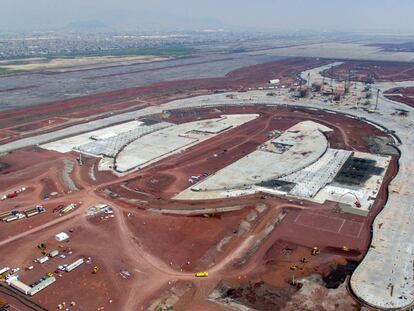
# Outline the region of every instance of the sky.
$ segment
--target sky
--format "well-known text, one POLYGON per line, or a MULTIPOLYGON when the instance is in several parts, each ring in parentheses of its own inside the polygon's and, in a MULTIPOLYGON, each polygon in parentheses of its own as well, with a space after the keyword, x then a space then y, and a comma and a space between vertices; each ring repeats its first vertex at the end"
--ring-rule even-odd
POLYGON ((15 31, 42 30, 62 28, 72 23, 90 21, 100 21, 113 30, 121 30, 127 28, 148 29, 178 29, 191 30, 229 28, 233 29, 276 30, 304 29, 321 31, 340 30, 347 31, 370 30, 414 31, 414 0, 281 0, 156 0, 147 1, 141 0, 0 0, 0 30, 15 31))

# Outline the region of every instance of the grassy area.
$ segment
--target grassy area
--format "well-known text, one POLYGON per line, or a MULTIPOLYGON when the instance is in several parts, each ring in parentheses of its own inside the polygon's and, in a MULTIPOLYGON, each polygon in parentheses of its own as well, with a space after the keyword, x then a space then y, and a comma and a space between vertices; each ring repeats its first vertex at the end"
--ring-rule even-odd
POLYGON ((0 75, 13 74, 23 72, 20 70, 12 70, 5 68, 0 67, 0 75))
POLYGON ((186 56, 192 53, 193 49, 188 48, 184 47, 171 47, 167 48, 160 49, 156 48, 134 49, 136 48, 113 50, 99 51, 68 53, 58 55, 48 56, 48 58, 69 57, 76 57, 99 56, 118 56, 116 57, 125 56, 145 56, 149 55, 158 56, 165 56, 163 57, 172 56, 179 57, 186 56))
POLYGON ((102 63, 114 60, 122 60, 123 58, 146 57, 182 57, 190 55, 194 50, 186 47, 178 46, 175 47, 160 48, 130 49, 121 49, 117 50, 93 52, 79 53, 70 53, 51 55, 45 56, 41 58, 29 59, 20 58, 4 60, 0 64, 0 75, 12 74, 22 72, 26 72, 36 70, 61 68, 83 66, 87 64, 89 59, 92 64, 99 64, 100 62, 95 59, 102 57, 108 59, 102 63), (77 60, 72 63, 74 64, 68 64, 72 60, 77 60))
MULTIPOLYGON (((118 57, 127 56, 147 56, 151 55, 156 56, 161 56, 168 57, 166 56, 180 57, 187 56, 194 52, 194 49, 186 47, 180 46, 171 46, 173 47, 159 48, 140 48, 120 49, 100 51, 81 52, 65 53, 42 56, 41 57, 46 59, 43 62, 47 61, 47 59, 66 58, 70 58, 94 56, 114 56, 118 57)), ((23 65, 31 62, 24 59, 30 56, 18 56, 8 62, 4 63, 0 63, 0 65, 23 65), (17 59, 22 58, 22 61, 17 59)), ((7 58, 0 58, 0 60, 7 60, 7 58)), ((34 55, 29 57, 35 57, 34 55)))
POLYGON ((16 60, 12 60, 14 61, 2 62, 1 61, 0 66, 4 66, 17 65, 22 65, 27 64, 30 62, 28 61, 20 60, 22 61, 16 60))

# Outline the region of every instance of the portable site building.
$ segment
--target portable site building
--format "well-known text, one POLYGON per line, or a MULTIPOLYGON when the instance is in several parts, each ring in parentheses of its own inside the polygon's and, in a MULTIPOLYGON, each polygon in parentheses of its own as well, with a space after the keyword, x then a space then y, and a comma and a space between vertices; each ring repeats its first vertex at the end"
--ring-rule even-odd
POLYGON ((55 239, 60 242, 61 242, 69 238, 69 235, 68 234, 64 232, 61 232, 55 235, 55 239))
POLYGON ((16 278, 13 278, 8 282, 10 286, 27 295, 28 295, 30 291, 32 288, 26 284, 22 282, 16 278))

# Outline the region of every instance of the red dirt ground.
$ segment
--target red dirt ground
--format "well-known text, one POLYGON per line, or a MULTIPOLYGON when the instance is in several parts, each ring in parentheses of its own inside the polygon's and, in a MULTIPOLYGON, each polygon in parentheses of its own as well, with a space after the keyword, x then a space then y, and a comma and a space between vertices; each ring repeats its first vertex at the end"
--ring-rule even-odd
MULTIPOLYGON (((295 272, 295 278, 313 273, 327 274, 338 263, 344 263, 345 259, 359 260, 367 249, 373 218, 383 207, 387 197, 387 187, 397 171, 397 158, 393 159, 371 212, 366 218, 338 213, 334 202, 321 205, 304 201, 283 199, 259 195, 206 202, 178 202, 170 199, 171 195, 188 186, 187 179, 190 174, 216 170, 239 158, 265 140, 267 132, 274 128, 284 129, 301 120, 314 120, 332 128, 333 132, 327 136, 331 147, 363 151, 369 151, 364 135, 387 136, 373 126, 346 117, 311 110, 290 108, 250 107, 222 107, 220 111, 202 110, 193 115, 177 112, 168 117, 175 122, 187 122, 199 117, 214 116, 224 113, 261 113, 260 118, 191 148, 185 152, 149 166, 141 171, 116 179, 112 174, 95 172, 98 181, 92 181, 89 176, 90 167, 97 164, 97 159, 85 157, 83 167, 76 162, 76 154, 62 155, 37 148, 26 148, 2 157, 1 161, 10 166, 1 172, 0 185, 1 193, 14 187, 30 187, 30 191, 10 200, 2 201, 1 211, 16 208, 23 209, 45 203, 48 212, 29 219, 25 219, 8 224, 0 223, 0 266, 23 267, 36 265, 36 270, 20 272, 23 281, 32 282, 62 263, 72 262, 81 256, 92 257, 92 262, 58 278, 57 282, 31 299, 52 310, 63 301, 76 301, 78 310, 94 310, 103 306, 107 310, 146 310, 148 303, 170 288, 174 282, 190 282, 194 287, 179 303, 179 310, 218 310, 223 309, 205 299, 221 280, 230 279, 240 283, 261 280, 273 286, 286 288, 292 276, 289 266, 310 255, 310 249, 317 244, 321 249, 321 254, 295 272), (189 209, 233 205, 249 206, 240 211, 208 217, 194 217, 163 215, 148 211, 149 208, 189 209), (53 259, 44 265, 34 264, 32 260, 41 254, 35 245, 45 242, 48 248, 70 249, 74 252, 65 259, 53 259), (246 255, 270 222, 280 215, 284 210, 288 214, 243 265, 239 260, 246 255), (73 193, 68 193, 61 176, 64 159, 71 159, 76 165, 72 177, 81 190, 73 193), (85 209, 100 202, 106 202, 114 208, 115 218, 98 217, 89 221, 85 216, 85 209), (251 228, 240 236, 236 234, 241 222, 258 202, 270 207, 253 222, 251 228), (60 217, 51 212, 54 206, 80 201, 84 204, 66 216, 60 217), (235 235, 223 252, 204 257, 224 236, 235 235), (74 230, 69 241, 59 245, 53 238, 57 232, 74 230), (194 279, 194 271, 208 267, 209 278, 194 279), (40 200, 44 193, 58 190, 59 196, 46 202, 40 200), (102 192, 109 188, 122 196, 117 198, 111 198, 102 192), (210 159, 210 154, 225 149, 229 151, 216 159, 210 159), (124 269, 132 273, 130 278, 124 279, 118 273, 124 269), (288 246, 294 249, 288 257, 281 252, 288 246), (352 251, 346 254, 338 249, 346 244, 352 251), (91 274, 92 265, 99 265, 98 275, 91 274), (130 190, 121 187, 126 183, 130 190), (159 183, 151 183, 155 178, 159 183)), ((149 87, 109 93, 19 110, 15 116, 11 112, 0 114, 0 121, 23 124, 30 121, 26 117, 34 112, 39 120, 49 118, 48 113, 56 115, 94 113, 107 109, 110 105, 125 104, 125 98, 140 94, 140 98, 150 98, 153 105, 177 96, 189 96, 198 88, 209 90, 257 85, 279 74, 288 82, 295 79, 293 72, 324 63, 316 60, 291 59, 270 64, 250 67, 231 73, 224 78, 164 83, 149 87)))
POLYGON ((414 64, 403 62, 391 62, 369 61, 347 61, 342 64, 326 71, 325 70, 324 76, 331 77, 342 81, 348 79, 351 75, 351 80, 364 82, 387 81, 399 81, 414 80, 414 64))
MULTIPOLYGON (((218 244, 221 239, 227 235, 232 235, 234 230, 238 228, 241 220, 253 209, 246 208, 240 211, 228 213, 224 213, 215 217, 208 217, 198 216, 188 217, 165 215, 161 217, 157 214, 145 213, 141 211, 133 212, 133 215, 127 219, 127 223, 135 237, 138 244, 142 244, 144 248, 164 261, 176 270, 194 271, 195 266, 199 266, 198 261, 212 246, 218 244)), ((204 267, 199 267, 202 271, 204 267)))
POLYGON ((66 121, 66 119, 58 118, 52 118, 48 120, 37 121, 39 122, 28 123, 24 125, 8 129, 14 131, 21 132, 25 132, 32 131, 40 129, 47 127, 54 127, 57 125, 66 121))
POLYGON ((119 297, 129 292, 130 280, 125 280, 117 273, 126 267, 130 270, 131 257, 128 253, 127 249, 123 249, 116 238, 120 234, 113 219, 93 225, 90 224, 86 226, 80 223, 68 222, 64 228, 67 233, 70 227, 74 230, 69 241, 60 243, 54 240, 53 235, 61 231, 63 227, 47 232, 40 232, 33 238, 25 238, 19 242, 26 246, 24 250, 9 244, 3 249, 8 250, 0 255, 0 262, 8 262, 14 266, 24 266, 35 265, 34 271, 24 271, 19 273, 23 281, 29 284, 37 280, 48 272, 52 272, 60 265, 73 262, 81 257, 85 258, 92 257, 92 263, 86 263, 69 273, 62 273, 63 277, 57 277, 57 281, 48 288, 34 296, 33 300, 42 305, 47 306, 49 310, 55 309, 58 304, 64 301, 68 304, 74 300, 77 304, 76 310, 94 310, 98 307, 104 306, 107 310, 121 310, 123 303, 119 297), (42 255, 35 245, 41 242, 45 243, 49 251, 55 249, 66 255, 67 259, 54 258, 43 264, 32 263, 32 259, 42 255), (96 275, 92 275, 92 268, 95 264, 100 268, 96 275), (117 254, 119 256, 108 256, 108 253, 117 254), (19 257, 17 261, 10 259, 19 257), (102 243, 103 239, 107 243, 102 243), (70 249, 73 253, 69 254, 70 249))

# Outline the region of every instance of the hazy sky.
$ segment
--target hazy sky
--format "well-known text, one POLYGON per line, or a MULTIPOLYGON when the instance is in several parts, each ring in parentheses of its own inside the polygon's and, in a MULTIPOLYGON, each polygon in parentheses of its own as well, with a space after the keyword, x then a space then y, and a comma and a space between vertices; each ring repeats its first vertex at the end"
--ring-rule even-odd
POLYGON ((281 29, 353 30, 381 29, 400 30, 414 30, 414 0, 262 0, 153 0, 149 1, 137 0, 0 0, 0 30, 22 30, 56 28, 63 27, 72 22, 92 20, 99 20, 112 27, 171 28, 186 28, 190 29, 236 27, 246 28, 281 29))

